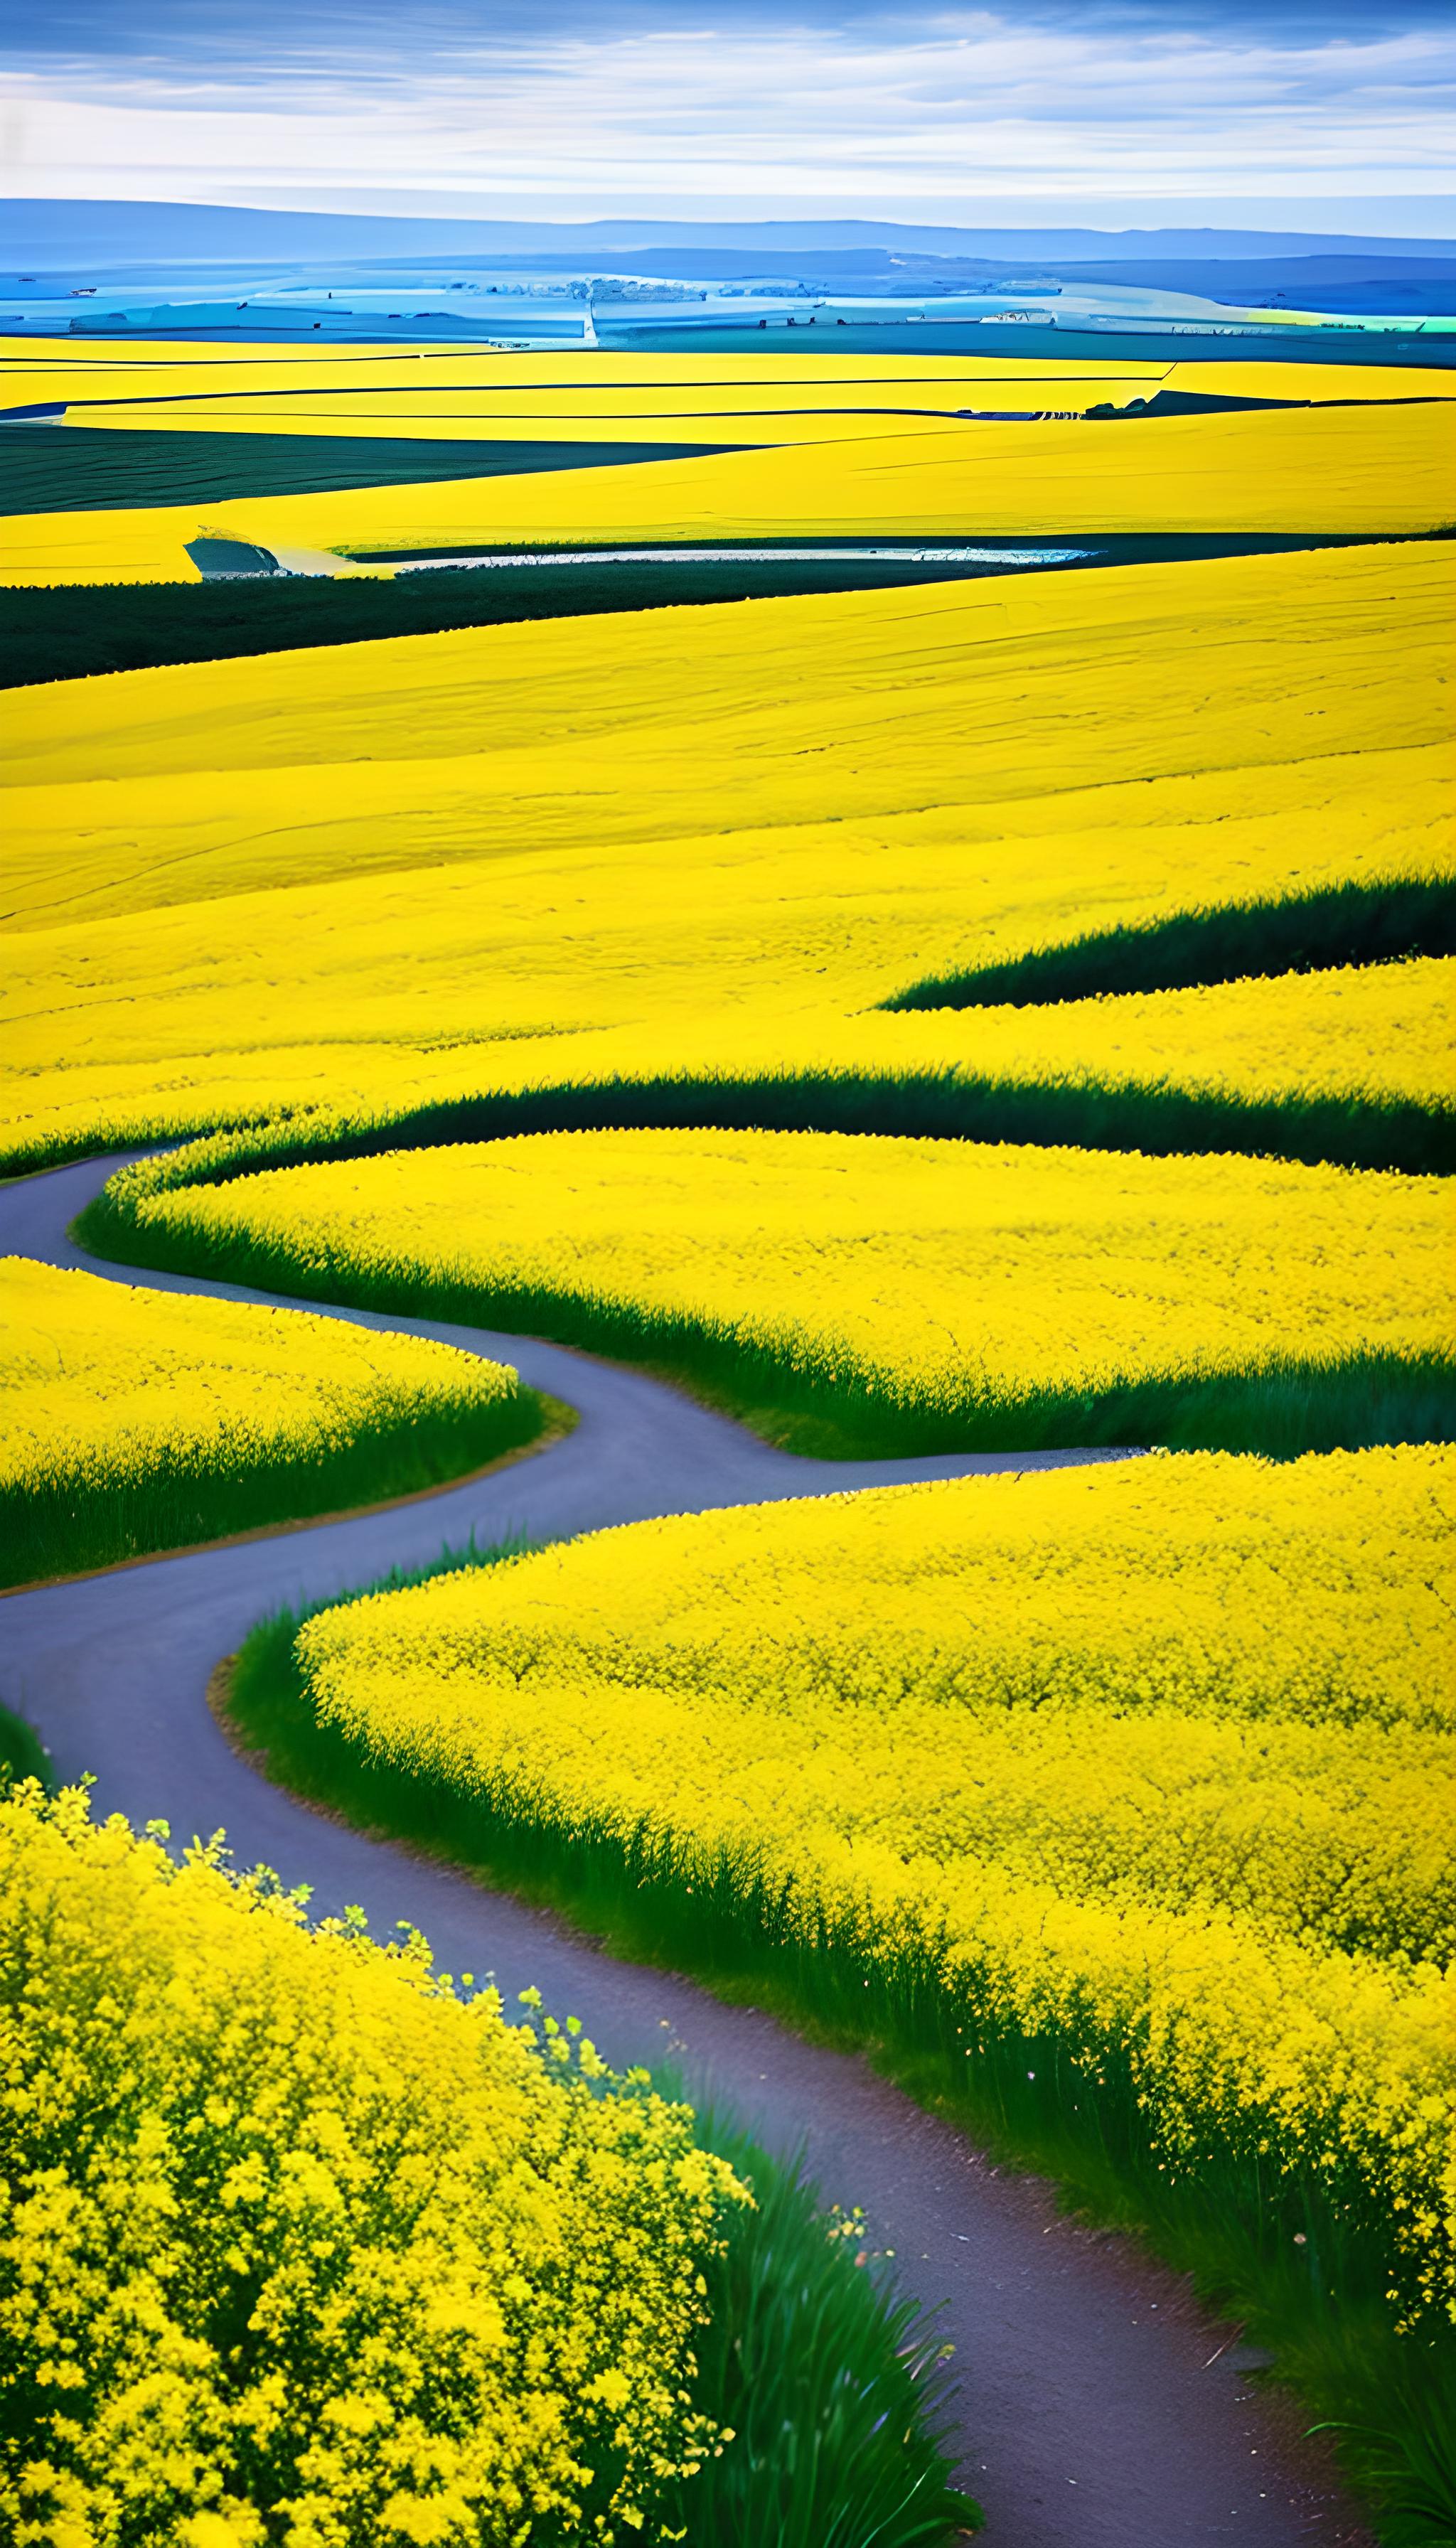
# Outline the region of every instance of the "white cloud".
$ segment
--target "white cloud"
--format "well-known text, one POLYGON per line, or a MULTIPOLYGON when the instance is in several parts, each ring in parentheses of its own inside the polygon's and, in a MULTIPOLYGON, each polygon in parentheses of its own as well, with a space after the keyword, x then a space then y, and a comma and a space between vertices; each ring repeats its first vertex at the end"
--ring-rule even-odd
POLYGON ((1443 193, 1450 186, 1452 43, 1435 29, 1365 42, 1278 47, 1252 37, 1016 28, 984 15, 945 19, 912 39, 729 25, 721 34, 648 33, 594 42, 577 37, 456 59, 447 75, 438 53, 412 77, 386 63, 364 76, 285 80, 144 76, 110 62, 103 77, 37 71, 12 81, 6 111, 13 189, 20 193, 244 202, 318 201, 320 188, 386 207, 395 194, 443 189, 483 213, 576 219, 622 213, 769 217, 808 214, 966 220, 987 202, 1082 212, 1087 205, 1337 201, 1443 193))

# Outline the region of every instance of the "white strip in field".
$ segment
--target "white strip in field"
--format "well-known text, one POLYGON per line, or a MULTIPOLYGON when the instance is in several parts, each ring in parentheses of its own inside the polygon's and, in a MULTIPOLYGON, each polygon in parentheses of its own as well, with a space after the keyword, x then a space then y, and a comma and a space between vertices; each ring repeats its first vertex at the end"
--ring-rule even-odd
POLYGON ((726 564, 791 562, 856 563, 872 561, 913 564, 1031 566, 1074 562, 1092 552, 1070 548, 844 546, 748 548, 710 547, 691 548, 579 549, 554 553, 528 552, 392 557, 389 562, 397 574, 445 569, 460 570, 579 566, 583 564, 726 564))

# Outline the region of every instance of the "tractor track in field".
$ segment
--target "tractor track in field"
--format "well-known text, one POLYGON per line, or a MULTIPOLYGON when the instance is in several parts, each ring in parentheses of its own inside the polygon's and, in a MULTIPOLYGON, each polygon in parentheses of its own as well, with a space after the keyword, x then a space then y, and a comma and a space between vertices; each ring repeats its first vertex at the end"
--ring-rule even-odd
MULTIPOLYGON (((167 1819, 178 1841, 226 1827, 236 1861, 270 1865, 287 1883, 310 1882, 320 1913, 360 1903, 379 1938, 406 1917, 425 1932, 445 1969, 496 1973, 506 1996, 533 1982, 554 2010, 577 2014, 614 2064, 672 2055, 688 2086, 721 2096, 774 2147, 802 2145, 826 2197, 864 2206, 875 2243, 893 2248, 904 2288, 944 2311, 944 2336, 956 2346, 962 2482, 987 2508, 987 2548, 1368 2548, 1368 2534, 1320 2447, 1301 2440, 1298 2411, 1252 2379, 1235 2335, 1133 2241, 1061 2219, 1046 2183, 1002 2169, 856 2058, 811 2046, 760 2011, 723 2003, 684 1978, 618 1960, 551 1916, 313 1812, 258 1776, 228 1746, 207 1706, 210 1677, 259 1617, 282 1604, 322 1598, 435 1557, 443 1544, 521 1533, 542 1541, 636 1518, 908 1480, 1059 1465, 1097 1452, 829 1464, 777 1452, 670 1388, 629 1370, 536 1340, 358 1311, 320 1312, 428 1336, 514 1363, 526 1380, 579 1410, 576 1430, 515 1464, 409 1503, 148 1561, 0 1599, 0 1695, 41 1730, 61 1779, 94 1773, 97 1810, 167 1819)), ((0 1250, 162 1289, 246 1301, 272 1300, 241 1287, 117 1267, 88 1257, 68 1237, 68 1224, 120 1161, 108 1158, 0 1186, 0 1250)))

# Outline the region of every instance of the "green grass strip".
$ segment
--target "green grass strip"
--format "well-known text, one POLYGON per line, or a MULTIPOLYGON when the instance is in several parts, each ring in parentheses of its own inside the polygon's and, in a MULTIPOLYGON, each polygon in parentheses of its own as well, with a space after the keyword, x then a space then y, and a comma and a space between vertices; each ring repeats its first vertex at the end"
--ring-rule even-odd
MULTIPOLYGON (((37 588, 0 591, 0 688, 175 663, 222 660, 472 626, 806 594, 880 590, 1026 571, 997 564, 962 569, 890 555, 825 560, 742 556, 728 543, 713 561, 691 562, 672 554, 674 543, 643 543, 661 552, 650 563, 605 565, 584 543, 580 564, 539 570, 433 571, 388 582, 269 577, 224 583, 37 588)), ((1126 564, 1163 563, 1369 544, 1357 537, 1337 535, 1143 536, 1069 534, 1051 544, 1087 551, 1080 564, 1035 570, 1066 574, 1126 564)), ((805 544, 777 534, 745 545, 772 550, 805 544)), ((924 547, 920 539, 875 538, 879 551, 924 547)), ((864 540, 816 538, 814 547, 864 548, 864 540)), ((1037 537, 976 544, 1011 548, 1048 544, 1037 537)))
MULTIPOLYGON (((723 1998, 769 2008, 814 2040, 861 2051, 921 2104, 1014 2163, 1052 2177, 1070 2205, 1101 2223, 1138 2230, 1244 2329, 1320 2416, 1340 2426, 1351 2471, 1393 2508, 1381 2534, 1391 2548, 1450 2548, 1456 2492, 1441 2436, 1456 2428, 1456 2329, 1428 2317, 1398 2336, 1393 2325, 1389 2227, 1355 2185, 1270 2161, 1280 2136, 1272 2119, 1252 2116, 1238 2141, 1211 2127, 1196 2157, 1172 2158, 1136 2084, 1126 2050, 1089 2023, 1085 2039, 1029 2034, 947 1990, 934 1939, 893 1938, 817 1913, 755 1866, 723 1856, 707 1866, 660 1828, 623 1833, 577 1810, 564 1820, 539 1793, 464 1791, 438 1773, 405 1769, 318 1720, 294 1645, 303 1614, 281 1611, 250 1632, 232 1670, 224 1716, 265 1775, 295 1793, 531 1901, 550 1904, 624 1958, 692 1973, 723 1998), (1425 2496, 1431 2519, 1408 2511, 1425 2496)), ((780 2535, 727 2527, 698 2541, 780 2535)))
MULTIPOLYGON (((1264 1099, 1151 1084, 1001 1079, 947 1067, 894 1074, 832 1069, 705 1075, 684 1071, 638 1078, 621 1076, 442 1100, 356 1128, 299 1115, 224 1128, 235 1147, 232 1165, 219 1154, 207 1174, 220 1178, 255 1169, 549 1131, 658 1128, 854 1133, 1141 1152, 1153 1156, 1228 1153, 1415 1174, 1456 1173, 1456 1109, 1412 1100, 1294 1094, 1264 1099)), ((98 1147, 177 1139, 175 1125, 160 1107, 151 1118, 13 1145, 0 1159, 3 1173, 33 1173, 97 1153, 98 1147)), ((87 1225, 105 1254, 106 1211, 87 1225)))
POLYGON ((1002 962, 924 978, 877 1004, 886 1011, 925 1011, 1000 1005, 1031 1006, 1109 995, 1172 990, 1456 953, 1456 877, 1389 878, 1322 888, 1298 895, 1185 911, 1152 923, 1093 933, 1002 962))
POLYGON ((931 2318, 914 2302, 897 2297, 882 2264, 857 2265, 863 2246, 852 2219, 828 2217, 800 2161, 774 2158, 721 2111, 698 2110, 697 2138, 727 2159, 754 2192, 756 2209, 731 2221, 727 2253, 707 2268, 709 2323, 698 2338, 694 2405, 736 2435, 693 2481, 677 2483, 655 2508, 665 2536, 682 2533, 696 2548, 942 2548, 981 2527, 980 2506, 947 2483, 948 2371, 931 2318))
POLYGON ((947 1067, 891 1074, 834 1069, 704 1075, 688 1072, 594 1081, 444 1101, 403 1115, 388 1129, 339 1137, 341 1146, 289 1149, 288 1159, 363 1155, 398 1146, 424 1146, 557 1130, 661 1129, 764 1130, 868 1134, 1118 1150, 1164 1156, 1226 1152, 1320 1164, 1442 1174, 1456 1172, 1456 1110, 1410 1101, 1296 1095, 1261 1099, 1149 1084, 1000 1079, 947 1067))
POLYGON ((552 472, 717 454, 736 445, 602 440, 598 442, 372 436, 72 426, 68 424, 14 429, 5 437, 0 465, 0 513, 13 514, 158 506, 552 472))
POLYGON ((231 1456, 228 1465, 179 1457, 149 1463, 130 1477, 34 1481, 0 1490, 0 1586, 13 1587, 109 1567, 136 1558, 317 1516, 402 1500, 468 1475, 540 1437, 553 1411, 537 1393, 522 1386, 504 1399, 455 1407, 403 1407, 358 1429, 346 1442, 305 1452, 231 1456))
POLYGON ((53 1791, 54 1781, 50 1757, 40 1736, 30 1723, 0 1703, 0 1793, 12 1785, 34 1777, 48 1794, 53 1791))

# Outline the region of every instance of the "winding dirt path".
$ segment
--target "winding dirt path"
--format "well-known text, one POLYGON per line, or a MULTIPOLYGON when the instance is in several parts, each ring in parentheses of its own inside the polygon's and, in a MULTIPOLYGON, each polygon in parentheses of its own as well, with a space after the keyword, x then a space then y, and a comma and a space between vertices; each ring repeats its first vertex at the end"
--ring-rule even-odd
MULTIPOLYGON (((1045 1466, 1097 1453, 835 1464, 791 1458, 643 1376, 534 1340, 347 1311, 357 1323, 410 1330, 513 1362, 526 1379, 580 1410, 578 1428, 548 1449, 478 1481, 406 1505, 137 1565, 0 1600, 0 1694, 41 1729, 62 1777, 94 1772, 98 1808, 168 1818, 178 1839, 226 1826, 236 1858, 312 1883, 320 1911, 361 1903, 378 1937, 407 1917, 426 1932, 446 1968, 495 1972, 507 1995, 533 1981, 552 2007, 577 2014, 615 2063, 674 2054, 691 2083, 721 2093, 774 2146, 803 2144, 826 2195, 865 2207, 876 2241, 894 2248, 906 2287, 945 2310, 945 2335, 956 2347, 964 2482, 987 2507, 989 2548, 1355 2548, 1367 2534, 1319 2453, 1297 2440, 1298 2419, 1242 2376, 1237 2346, 1177 2280, 1122 2238, 1098 2236, 1059 2219, 1046 2185, 1004 2173, 857 2060, 810 2047, 759 2012, 723 2005, 687 1981, 614 1960, 547 1916, 316 1816, 265 1782, 228 1750, 205 1703, 210 1674, 259 1617, 282 1602, 324 1596, 435 1556, 443 1542, 523 1532, 542 1540, 645 1516, 917 1479, 1045 1466)), ((66 1226, 118 1162, 108 1159, 0 1187, 0 1250, 130 1279, 75 1248, 66 1226)), ((154 1288, 261 1300, 242 1288, 145 1273, 135 1278, 154 1288)))

